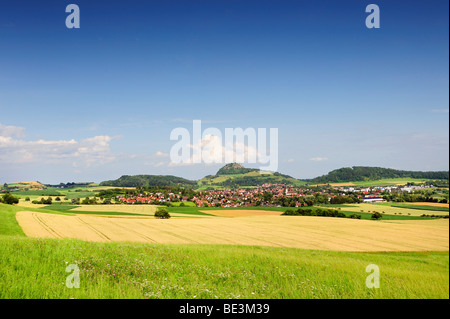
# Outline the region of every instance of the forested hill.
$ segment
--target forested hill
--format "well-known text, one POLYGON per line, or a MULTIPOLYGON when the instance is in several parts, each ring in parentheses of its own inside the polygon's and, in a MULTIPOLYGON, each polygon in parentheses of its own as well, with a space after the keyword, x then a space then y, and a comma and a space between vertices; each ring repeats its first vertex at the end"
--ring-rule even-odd
POLYGON ((326 183, 336 183, 356 181, 360 181, 377 180, 389 178, 406 178, 429 179, 449 179, 449 171, 432 171, 428 172, 418 171, 408 171, 385 168, 375 167, 353 166, 355 167, 347 167, 334 170, 325 175, 308 180, 308 182, 321 184, 326 183))
POLYGON ((242 164, 236 163, 229 163, 220 169, 216 174, 217 175, 227 175, 240 174, 244 174, 252 172, 259 172, 259 169, 245 168, 242 164))
POLYGON ((101 182, 100 186, 126 187, 141 187, 148 186, 146 187, 157 186, 169 186, 192 187, 196 187, 197 182, 179 177, 168 175, 134 175, 136 176, 122 175, 119 179, 108 181, 101 182))

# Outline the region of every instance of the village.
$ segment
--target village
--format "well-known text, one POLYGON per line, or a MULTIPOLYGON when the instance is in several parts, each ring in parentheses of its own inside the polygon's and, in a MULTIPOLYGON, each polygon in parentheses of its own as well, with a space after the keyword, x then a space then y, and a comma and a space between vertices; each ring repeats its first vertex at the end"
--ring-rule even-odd
POLYGON ((301 187, 283 184, 264 184, 258 187, 250 188, 220 189, 205 191, 194 191, 195 195, 190 197, 181 195, 181 193, 165 192, 160 192, 150 193, 144 192, 136 194, 120 195, 116 196, 116 202, 128 204, 157 204, 170 205, 174 204, 184 206, 189 202, 199 207, 241 207, 264 206, 288 206, 293 207, 310 206, 316 204, 333 204, 373 202, 384 202, 387 200, 381 195, 393 192, 408 193, 432 187, 428 185, 413 186, 365 187, 327 187, 323 188, 313 187, 301 187))

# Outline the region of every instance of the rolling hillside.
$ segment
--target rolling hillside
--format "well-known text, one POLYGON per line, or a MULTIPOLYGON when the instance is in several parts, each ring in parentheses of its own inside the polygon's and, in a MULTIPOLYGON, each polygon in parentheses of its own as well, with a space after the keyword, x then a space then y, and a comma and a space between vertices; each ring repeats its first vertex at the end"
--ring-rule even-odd
MULTIPOLYGON (((366 186, 377 185, 382 182, 387 185, 397 185, 412 182, 420 183, 426 181, 439 180, 448 185, 449 172, 445 171, 427 172, 398 170, 385 168, 356 166, 337 169, 332 171, 325 175, 311 179, 300 180, 287 175, 276 172, 272 174, 262 174, 258 169, 246 168, 243 165, 235 163, 230 163, 219 169, 215 175, 208 175, 197 181, 170 175, 136 175, 134 176, 124 175, 115 180, 103 181, 98 186, 125 187, 177 186, 201 189, 218 188, 253 187, 267 183, 276 184, 305 185, 349 183, 350 182, 355 186, 366 186)), ((8 184, 12 191, 18 191, 40 189, 45 188, 45 185, 37 182, 20 183, 8 184)), ((0 191, 5 192, 4 186, 0 184, 0 191)))
POLYGON ((101 182, 99 185, 102 186, 125 187, 138 187, 165 186, 169 186, 192 187, 196 187, 197 182, 179 177, 168 175, 138 175, 134 176, 124 175, 119 178, 120 179, 101 182))
POLYGON ((234 163, 230 163, 221 168, 215 175, 209 175, 200 180, 198 183, 199 188, 234 187, 253 187, 267 183, 276 184, 287 184, 300 185, 306 183, 289 176, 276 172, 272 174, 261 174, 260 170, 254 169, 246 168, 240 164, 234 163))
POLYGON ((337 169, 332 171, 327 174, 307 181, 313 184, 336 183, 363 181, 375 181, 385 179, 393 179, 406 178, 428 180, 449 180, 449 172, 447 171, 424 172, 420 171, 406 171, 386 168, 374 167, 355 166, 353 167, 349 167, 337 169))

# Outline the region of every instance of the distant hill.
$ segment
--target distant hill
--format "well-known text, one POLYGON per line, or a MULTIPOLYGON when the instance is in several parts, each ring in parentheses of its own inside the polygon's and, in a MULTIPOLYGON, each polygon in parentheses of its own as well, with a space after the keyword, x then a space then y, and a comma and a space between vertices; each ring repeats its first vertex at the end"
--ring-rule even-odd
POLYGON ((45 185, 37 181, 25 181, 27 182, 8 183, 10 184, 5 183, 0 185, 0 190, 7 191, 12 191, 37 190, 44 189, 45 185))
POLYGON ((273 184, 283 184, 296 185, 338 183, 362 181, 375 181, 383 179, 406 178, 421 179, 444 180, 448 180, 449 176, 449 171, 435 172, 405 171, 385 168, 356 166, 337 169, 332 171, 325 175, 307 180, 301 180, 276 172, 272 174, 262 174, 259 169, 245 168, 242 164, 231 163, 224 166, 214 175, 208 175, 198 181, 189 180, 184 178, 168 175, 137 175, 133 176, 125 175, 115 180, 105 181, 99 184, 101 186, 124 187, 161 186, 171 186, 188 187, 201 189, 218 188, 252 187, 268 183, 273 184))
POLYGON ((408 171, 385 168, 375 167, 355 166, 353 167, 347 167, 334 170, 327 174, 307 181, 311 183, 323 184, 326 183, 338 183, 356 181, 364 181, 377 180, 389 178, 409 178, 422 179, 449 180, 449 171, 432 171, 428 172, 418 171, 408 171))
POLYGON ((268 183, 275 184, 288 184, 299 185, 305 183, 288 175, 286 175, 276 172, 272 174, 262 174, 259 169, 246 168, 242 165, 237 163, 230 163, 221 168, 215 175, 209 175, 201 179, 198 183, 198 188, 205 188, 224 187, 228 188, 239 187, 249 187, 256 186, 268 183))
POLYGON ((257 169, 245 168, 242 164, 236 163, 231 163, 227 164, 219 170, 216 174, 217 175, 225 175, 240 174, 244 174, 255 171, 260 171, 257 169))
POLYGON ((198 182, 179 177, 168 175, 136 175, 134 176, 124 175, 119 178, 115 180, 105 181, 98 184, 101 186, 126 187, 141 187, 148 186, 146 187, 157 186, 169 186, 192 187, 196 187, 198 182))

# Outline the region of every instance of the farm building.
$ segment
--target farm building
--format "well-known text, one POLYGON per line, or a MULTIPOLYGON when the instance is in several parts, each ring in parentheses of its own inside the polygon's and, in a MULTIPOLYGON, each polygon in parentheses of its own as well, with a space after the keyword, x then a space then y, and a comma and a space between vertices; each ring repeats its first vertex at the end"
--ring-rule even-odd
POLYGON ((363 202, 384 202, 385 200, 381 197, 380 197, 377 195, 367 195, 363 198, 363 202))

